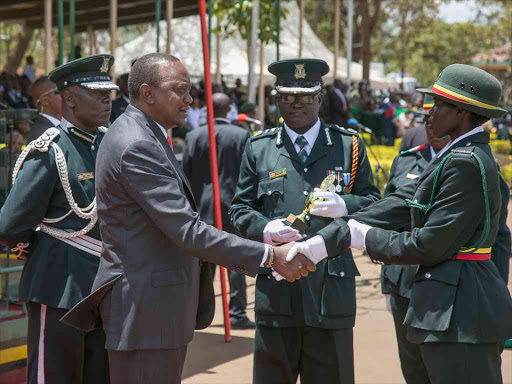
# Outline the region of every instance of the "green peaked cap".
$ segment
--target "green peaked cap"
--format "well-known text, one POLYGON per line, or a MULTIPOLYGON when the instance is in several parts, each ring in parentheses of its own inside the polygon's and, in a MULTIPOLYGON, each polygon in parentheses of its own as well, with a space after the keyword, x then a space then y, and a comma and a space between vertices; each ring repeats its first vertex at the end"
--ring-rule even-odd
POLYGON ((497 118, 502 116, 508 112, 498 106, 502 92, 502 88, 499 80, 484 70, 469 65, 461 64, 452 64, 447 67, 441 72, 433 86, 429 88, 418 89, 417 91, 434 97, 451 104, 479 115, 491 118, 497 118))
POLYGON ((276 80, 275 85, 277 92, 285 94, 315 94, 321 91, 323 84, 322 77, 329 72, 329 66, 324 60, 316 59, 305 59, 297 58, 277 61, 272 63, 268 66, 268 71, 276 76, 276 80))
POLYGON ((60 66, 51 71, 48 76, 50 81, 54 82, 59 90, 63 89, 70 86, 77 85, 90 89, 97 90, 119 90, 118 86, 112 82, 109 72, 114 62, 114 57, 107 54, 100 54, 77 59, 60 66))

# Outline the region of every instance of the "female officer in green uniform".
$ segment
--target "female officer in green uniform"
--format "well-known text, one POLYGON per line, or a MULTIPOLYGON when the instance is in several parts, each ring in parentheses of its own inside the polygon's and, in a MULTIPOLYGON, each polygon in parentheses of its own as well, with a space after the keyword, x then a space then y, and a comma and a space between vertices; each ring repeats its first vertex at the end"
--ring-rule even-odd
POLYGON ((502 384, 500 349, 500 343, 512 335, 512 301, 508 290, 491 258, 491 248, 498 232, 501 202, 497 167, 488 144, 488 137, 481 126, 488 119, 501 116, 506 112, 497 107, 501 94, 501 86, 498 80, 483 70, 466 65, 454 64, 445 68, 432 88, 421 91, 434 97, 435 105, 431 110, 433 133, 437 138, 449 134, 451 141, 435 158, 420 176, 413 199, 406 200, 411 210, 411 231, 399 233, 393 230, 372 227, 350 219, 347 225, 340 219, 318 232, 325 245, 325 249, 320 250, 314 238, 290 250, 289 259, 298 251, 313 259, 337 253, 348 246, 348 238, 353 248, 366 249, 373 262, 387 264, 420 264, 412 289, 410 303, 405 319, 408 340, 420 346, 421 355, 432 384, 502 384), (312 253, 308 243, 314 241, 316 245, 312 253))

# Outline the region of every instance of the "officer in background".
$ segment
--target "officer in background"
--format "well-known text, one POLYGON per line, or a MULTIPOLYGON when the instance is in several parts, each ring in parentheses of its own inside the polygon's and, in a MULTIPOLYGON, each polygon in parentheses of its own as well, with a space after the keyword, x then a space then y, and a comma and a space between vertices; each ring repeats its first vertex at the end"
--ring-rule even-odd
POLYGON ((129 73, 124 73, 119 77, 117 82, 119 87, 120 93, 117 99, 112 102, 112 112, 110 118, 110 122, 113 123, 126 109, 130 102, 129 98, 128 81, 129 73))
POLYGON ((18 159, 13 176, 13 187, 0 213, 0 242, 9 246, 18 257, 27 259, 20 281, 20 300, 26 302, 28 314, 27 361, 27 384, 41 383, 98 384, 109 382, 108 363, 104 332, 101 328, 90 332, 82 332, 58 321, 68 310, 89 294, 98 269, 102 245, 97 220, 95 192, 95 164, 98 148, 106 132, 111 110, 110 92, 119 88, 112 81, 108 73, 115 59, 109 55, 96 55, 72 61, 57 68, 49 74, 49 79, 56 84, 62 99, 62 119, 57 127, 50 128, 38 139, 27 146, 18 159))
MULTIPOLYGON (((228 213, 235 191, 239 175, 242 156, 246 142, 250 136, 249 131, 242 127, 233 124, 226 117, 230 109, 231 100, 225 93, 215 93, 212 97, 214 120, 215 139, 217 144, 218 178, 222 221, 222 230, 231 233, 236 233, 230 222, 228 213)), ((197 202, 201 219, 208 224, 214 225, 212 182, 210 172, 209 143, 208 126, 204 125, 199 128, 191 131, 186 135, 183 153, 183 169, 191 185, 194 197, 197 202)), ((255 324, 246 315, 247 300, 245 275, 236 271, 228 270, 230 292, 229 311, 231 328, 236 329, 254 328, 255 324)), ((212 264, 212 277, 215 271, 216 264, 212 264)))
MULTIPOLYGON (((372 182, 372 173, 362 142, 354 131, 334 126, 327 126, 317 117, 322 100, 322 76, 328 73, 329 67, 322 59, 293 59, 275 62, 267 69, 276 76, 277 101, 285 124, 273 128, 249 139, 243 156, 237 189, 230 212, 232 224, 244 237, 272 244, 294 241, 313 236, 336 218, 355 212, 380 198, 379 192, 372 182), (320 208, 311 210, 311 215, 306 216, 307 229, 304 234, 282 223, 289 213, 298 214, 304 210, 306 197, 329 175, 335 175, 336 181, 332 191, 315 192, 315 197, 324 199, 320 208)), ((316 271, 300 281, 289 283, 272 279, 271 269, 261 269, 257 277, 255 306, 256 320, 253 378, 255 384, 296 383, 299 374, 302 383, 354 383, 353 350, 353 329, 356 311, 355 296, 355 277, 359 274, 351 254, 348 250, 336 258, 318 263, 316 271)))

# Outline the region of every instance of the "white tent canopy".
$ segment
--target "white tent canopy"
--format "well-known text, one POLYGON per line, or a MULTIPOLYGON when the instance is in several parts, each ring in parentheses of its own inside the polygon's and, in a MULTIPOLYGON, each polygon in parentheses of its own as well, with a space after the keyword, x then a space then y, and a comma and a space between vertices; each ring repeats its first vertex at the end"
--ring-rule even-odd
MULTIPOLYGON (((198 80, 202 78, 204 73, 200 23, 199 15, 172 19, 172 30, 171 53, 179 58, 185 65, 193 79, 198 80)), ((221 72, 229 81, 239 77, 246 82, 249 69, 247 55, 247 42, 242 39, 239 34, 221 40, 221 72)), ((116 61, 115 70, 118 75, 129 71, 132 60, 149 53, 156 51, 156 29, 153 25, 148 31, 131 41, 117 48, 115 53, 116 61)), ((298 56, 299 36, 299 23, 300 15, 299 8, 296 2, 290 2, 285 5, 289 11, 287 19, 281 23, 282 29, 280 36, 280 59, 294 58, 298 56)), ((333 53, 325 46, 312 30, 308 23, 304 20, 303 49, 303 58, 319 58, 325 60, 332 68, 334 57, 333 53)), ((274 77, 267 72, 268 65, 276 60, 276 47, 275 42, 264 46, 265 78, 265 83, 273 83, 274 77)), ((211 50, 210 57, 212 74, 216 73, 216 35, 212 35, 211 50)), ((362 80, 362 65, 352 61, 351 68, 351 80, 362 80)), ((337 64, 337 76, 342 79, 346 78, 346 59, 339 56, 337 64)), ((166 21, 160 21, 160 51, 165 53, 166 34, 166 21)), ((377 73, 370 72, 370 80, 383 81, 377 73)), ((255 74, 260 74, 258 53, 255 62, 255 74)), ((327 81, 332 81, 332 72, 323 79, 327 81)))

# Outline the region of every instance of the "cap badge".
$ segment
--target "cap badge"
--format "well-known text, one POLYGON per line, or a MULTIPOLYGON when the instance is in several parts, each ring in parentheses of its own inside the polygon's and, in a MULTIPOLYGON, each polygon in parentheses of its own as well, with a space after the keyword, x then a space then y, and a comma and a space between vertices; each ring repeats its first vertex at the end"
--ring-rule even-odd
POLYGON ((295 70, 294 77, 297 79, 302 79, 306 78, 306 74, 305 67, 304 69, 305 64, 295 64, 295 70))
POLYGON ((109 64, 110 59, 108 58, 104 58, 100 70, 101 73, 105 73, 108 72, 109 64))

